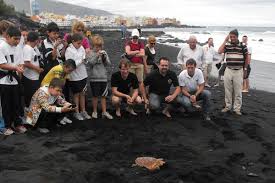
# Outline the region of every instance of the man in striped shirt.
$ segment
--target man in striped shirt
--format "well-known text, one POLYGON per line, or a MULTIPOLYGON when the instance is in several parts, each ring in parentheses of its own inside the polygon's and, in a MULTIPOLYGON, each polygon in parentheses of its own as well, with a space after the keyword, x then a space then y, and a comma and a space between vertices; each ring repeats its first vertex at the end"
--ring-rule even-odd
POLYGON ((233 106, 233 111, 238 115, 242 115, 241 111, 242 101, 242 88, 243 78, 245 78, 247 74, 248 58, 248 51, 246 46, 241 43, 238 39, 238 32, 235 28, 235 30, 232 30, 226 38, 223 43, 220 47, 218 51, 220 54, 225 53, 227 66, 224 75, 225 100, 225 108, 221 110, 224 112, 224 113, 230 111, 233 106), (233 105, 233 101, 234 99, 234 103, 233 105))

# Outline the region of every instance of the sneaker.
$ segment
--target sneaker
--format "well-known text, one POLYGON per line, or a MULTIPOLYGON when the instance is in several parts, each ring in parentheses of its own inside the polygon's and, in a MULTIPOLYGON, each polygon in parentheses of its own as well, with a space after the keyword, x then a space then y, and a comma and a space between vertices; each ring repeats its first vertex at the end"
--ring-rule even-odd
POLYGON ((207 83, 206 82, 205 87, 211 88, 211 86, 207 83))
POLYGON ((193 103, 193 107, 197 109, 198 110, 202 109, 201 108, 201 106, 199 104, 195 103, 193 103))
POLYGON ((138 114, 134 112, 133 108, 129 107, 127 107, 126 110, 128 112, 132 115, 136 116, 138 114))
POLYGON ((83 118, 88 120, 92 118, 86 111, 82 111, 84 112, 81 112, 81 114, 83 118))
POLYGON ((50 132, 50 130, 46 128, 37 128, 37 130, 41 133, 46 134, 50 132))
POLYGON ((171 118, 171 116, 170 112, 166 109, 165 108, 162 112, 162 114, 164 114, 167 118, 171 118))
POLYGON ((218 87, 220 85, 218 83, 214 85, 214 87, 218 87))
POLYGON ((207 121, 211 121, 211 119, 209 115, 210 114, 205 114, 204 116, 204 120, 207 121))
POLYGON ((150 109, 148 107, 146 110, 146 115, 150 115, 151 113, 150 109))
POLYGON ((59 123, 62 125, 66 125, 66 120, 65 122, 64 117, 59 123))
POLYGON ((81 113, 74 113, 73 115, 75 119, 76 117, 76 119, 81 121, 84 120, 83 115, 82 117, 81 113))
POLYGON ((0 130, 0 133, 6 136, 12 135, 14 132, 11 128, 4 128, 0 130))
POLYGON ((119 119, 121 116, 120 110, 118 110, 120 111, 116 110, 116 115, 119 119))
POLYGON ((68 118, 66 117, 65 116, 62 120, 66 123, 71 124, 72 122, 73 121, 68 118))
POLYGON ((226 113, 230 111, 231 110, 227 108, 223 108, 221 111, 222 113, 226 113))
POLYGON ((92 114, 92 118, 95 119, 99 118, 98 117, 97 112, 93 112, 92 114))
POLYGON ((21 125, 20 125, 16 127, 15 126, 15 131, 18 133, 25 133, 27 130, 25 126, 21 125))
POLYGON ((239 111, 234 111, 235 114, 239 116, 241 116, 243 114, 239 111))
POLYGON ((107 112, 103 112, 102 114, 102 118, 113 119, 113 118, 114 117, 107 112))

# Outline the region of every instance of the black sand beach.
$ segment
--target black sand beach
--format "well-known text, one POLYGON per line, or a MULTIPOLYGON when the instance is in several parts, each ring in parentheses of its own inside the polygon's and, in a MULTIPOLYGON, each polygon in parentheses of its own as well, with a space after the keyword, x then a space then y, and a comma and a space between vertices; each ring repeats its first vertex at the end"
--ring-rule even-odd
MULTIPOLYGON (((89 121, 75 121, 70 125, 52 130, 49 134, 43 135, 36 131, 30 131, 23 135, 13 135, 8 137, 0 136, 0 182, 23 183, 124 183, 261 183, 275 183, 275 155, 274 151, 275 145, 275 104, 274 93, 252 90, 249 94, 244 96, 243 103, 243 116, 239 117, 229 114, 222 114, 218 112, 223 108, 224 99, 223 87, 215 89, 211 89, 212 95, 212 114, 213 124, 204 122, 200 114, 196 113, 189 115, 181 114, 175 111, 172 120, 168 120, 162 116, 158 115, 146 117, 141 107, 137 107, 141 114, 137 117, 132 117, 126 114, 122 118, 110 121, 101 119, 89 121), (163 158, 166 163, 161 169, 154 172, 150 172, 143 168, 131 166, 138 156, 152 156, 158 158, 163 158)), ((119 32, 99 32, 104 36, 106 49, 113 63, 112 72, 117 70, 117 63, 124 47, 121 41, 119 32)), ((175 62, 178 51, 177 49, 163 45, 157 45, 158 56, 166 56, 175 62)))

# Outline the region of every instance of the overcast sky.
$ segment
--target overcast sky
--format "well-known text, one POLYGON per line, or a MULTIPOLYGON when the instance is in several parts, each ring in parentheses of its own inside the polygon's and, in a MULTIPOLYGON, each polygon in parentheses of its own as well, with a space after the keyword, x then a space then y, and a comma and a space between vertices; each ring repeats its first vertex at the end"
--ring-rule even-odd
POLYGON ((145 16, 178 18, 183 24, 200 25, 226 25, 224 26, 232 25, 239 26, 237 25, 246 26, 275 26, 275 0, 164 0, 93 0, 57 0, 60 1, 75 4, 87 7, 105 10, 115 14, 120 14, 126 16, 145 16))

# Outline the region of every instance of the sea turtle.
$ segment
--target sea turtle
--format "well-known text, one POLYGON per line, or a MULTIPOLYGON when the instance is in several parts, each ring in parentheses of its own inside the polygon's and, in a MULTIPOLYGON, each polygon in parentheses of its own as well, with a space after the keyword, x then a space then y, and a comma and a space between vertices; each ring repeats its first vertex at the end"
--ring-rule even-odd
POLYGON ((164 163, 165 165, 165 163, 162 158, 158 159, 153 157, 139 157, 137 159, 136 157, 135 164, 131 165, 133 166, 137 166, 144 167, 151 171, 153 171, 160 168, 164 163))

